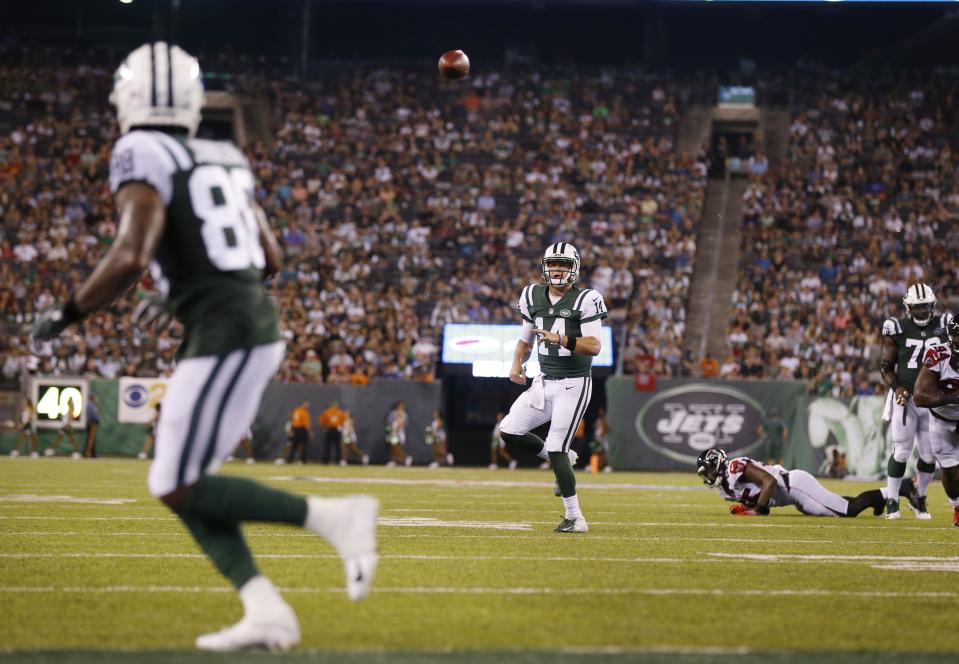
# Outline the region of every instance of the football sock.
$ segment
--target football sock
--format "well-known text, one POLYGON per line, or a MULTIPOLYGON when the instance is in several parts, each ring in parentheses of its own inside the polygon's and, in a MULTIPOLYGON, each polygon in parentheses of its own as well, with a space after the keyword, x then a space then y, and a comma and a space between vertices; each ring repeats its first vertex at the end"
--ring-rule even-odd
POLYGON ((563 500, 565 508, 565 518, 569 519, 582 518, 582 513, 581 513, 578 501, 578 496, 574 494, 574 495, 568 497, 564 497, 563 500))
POLYGON ((846 516, 854 517, 866 509, 871 507, 875 510, 882 510, 885 501, 883 492, 877 489, 864 492, 851 499, 848 504, 846 516))
POLYGON ((544 441, 533 433, 529 433, 522 435, 501 432, 500 435, 504 442, 530 452, 545 460, 548 459, 544 441))
POLYGON ((249 521, 283 523, 302 526, 306 520, 307 504, 304 497, 281 491, 246 478, 223 476, 205 476, 192 486, 180 511, 188 514, 201 516, 214 521, 229 523, 236 523, 249 521))
POLYGON ((917 494, 921 497, 926 496, 929 484, 930 484, 936 467, 934 462, 928 463, 920 458, 917 462, 917 479, 916 486, 917 494))
POLYGON ((197 543, 218 569, 232 584, 237 589, 244 587, 258 572, 249 549, 244 540, 238 524, 221 522, 192 513, 177 511, 178 515, 190 531, 197 543))
POLYGON ((564 452, 549 452, 548 454, 550 463, 564 499, 568 497, 575 497, 575 476, 568 455, 564 452))
POLYGON ((265 611, 277 605, 285 603, 278 590, 268 578, 262 575, 255 575, 246 584, 239 589, 239 596, 244 609, 245 615, 250 616, 262 615, 265 611))
POLYGON ((906 463, 896 461, 894 457, 890 456, 887 467, 887 486, 890 496, 896 496, 900 495, 900 489, 906 469, 906 463))

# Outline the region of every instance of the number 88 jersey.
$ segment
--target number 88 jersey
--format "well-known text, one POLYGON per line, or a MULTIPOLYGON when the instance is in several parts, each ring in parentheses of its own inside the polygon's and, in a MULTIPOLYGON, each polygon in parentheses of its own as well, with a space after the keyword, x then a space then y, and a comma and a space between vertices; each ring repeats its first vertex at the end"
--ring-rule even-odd
POLYGON ((882 327, 882 335, 891 338, 896 344, 898 350, 896 372, 899 383, 912 393, 920 369, 927 350, 947 340, 946 327, 951 317, 949 313, 934 317, 925 327, 917 326, 910 317, 892 318, 885 320, 882 327))
POLYGON ((280 340, 276 312, 262 286, 265 258, 254 208, 254 180, 246 157, 230 142, 186 138, 158 131, 132 130, 115 144, 110 167, 110 189, 115 195, 126 183, 143 182, 155 189, 166 208, 166 225, 150 269, 160 291, 168 297, 174 313, 186 329, 186 338, 179 354, 183 357, 223 355, 235 350, 280 340))
MULTIPOLYGON (((529 285, 521 293, 517 308, 524 320, 537 328, 568 336, 583 336, 582 325, 594 321, 605 319, 608 315, 602 295, 594 290, 572 287, 555 303, 550 301, 548 285, 529 285)), ((574 353, 556 343, 539 341, 538 358, 542 372, 547 376, 554 378, 582 377, 591 375, 592 356, 574 353)))

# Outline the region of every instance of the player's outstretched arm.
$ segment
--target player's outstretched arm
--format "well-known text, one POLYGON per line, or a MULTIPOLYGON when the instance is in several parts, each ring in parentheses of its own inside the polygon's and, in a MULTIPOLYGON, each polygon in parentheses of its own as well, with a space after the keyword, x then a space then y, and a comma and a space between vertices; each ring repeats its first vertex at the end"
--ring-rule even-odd
POLYGON ((765 515, 769 513, 769 505, 777 484, 776 479, 773 475, 768 472, 754 463, 748 462, 745 470, 742 476, 748 481, 760 485, 761 489, 755 505, 753 508, 757 514, 765 515))
POLYGON ((116 197, 119 219, 117 234, 114 243, 91 275, 75 294, 76 308, 82 313, 92 312, 113 301, 136 281, 152 260, 165 228, 165 206, 156 190, 147 184, 131 182, 120 189, 116 197))

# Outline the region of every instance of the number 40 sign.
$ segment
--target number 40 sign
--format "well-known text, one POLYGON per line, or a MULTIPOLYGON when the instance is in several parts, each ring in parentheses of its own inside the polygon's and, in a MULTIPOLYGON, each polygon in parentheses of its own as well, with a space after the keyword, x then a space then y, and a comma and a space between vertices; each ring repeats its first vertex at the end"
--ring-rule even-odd
POLYGON ((82 378, 46 377, 40 376, 32 381, 31 399, 33 403, 34 425, 40 428, 62 428, 66 413, 71 410, 71 423, 74 428, 86 428, 86 407, 90 381, 82 378))

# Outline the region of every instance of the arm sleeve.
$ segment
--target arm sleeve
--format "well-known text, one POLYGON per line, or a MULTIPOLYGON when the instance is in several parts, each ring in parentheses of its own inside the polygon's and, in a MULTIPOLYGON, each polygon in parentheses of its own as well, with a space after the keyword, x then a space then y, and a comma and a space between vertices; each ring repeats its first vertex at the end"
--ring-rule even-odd
POLYGON ((581 324, 604 319, 608 317, 606 306, 602 295, 594 290, 589 290, 585 296, 580 306, 581 316, 581 324))
POLYGON ((523 289, 516 306, 517 311, 519 312, 525 322, 532 324, 533 320, 530 312, 530 308, 532 303, 532 292, 533 286, 531 285, 523 289))
POLYGON ((524 320, 520 334, 519 339, 532 346, 534 342, 534 336, 535 336, 533 332, 534 326, 532 322, 524 320))
POLYGON ((881 335, 891 337, 900 335, 902 332, 900 325, 895 319, 887 319, 883 322, 881 335))
POLYGON ((116 194, 126 183, 137 182, 144 183, 155 189, 165 205, 169 205, 172 198, 173 186, 173 175, 177 169, 174 159, 158 141, 145 132, 135 131, 124 135, 115 145, 111 156, 109 181, 111 193, 116 194))
POLYGON ((601 340, 602 323, 601 319, 597 318, 587 323, 581 325, 582 336, 595 337, 601 340))

